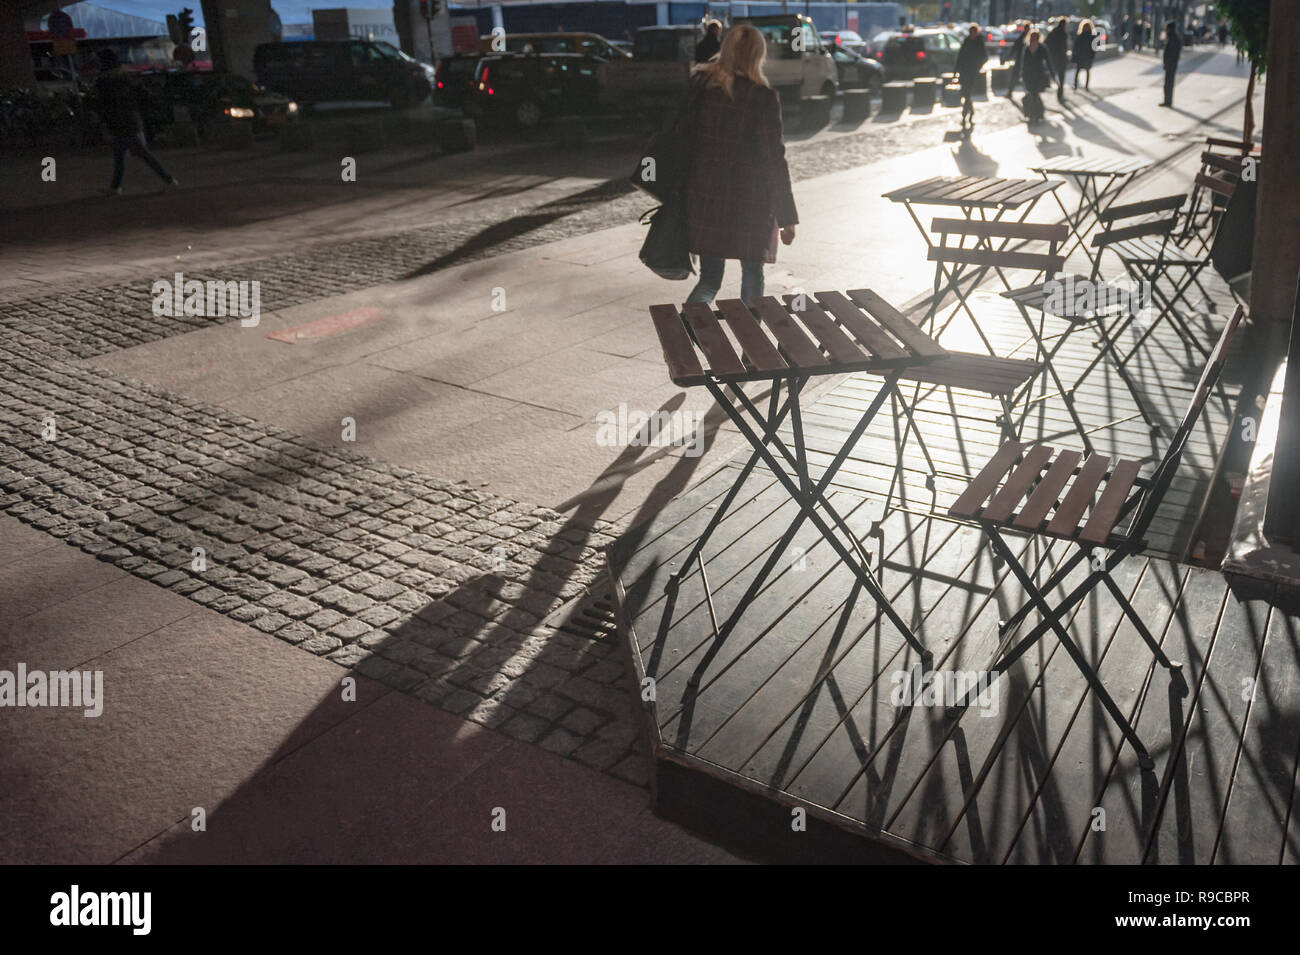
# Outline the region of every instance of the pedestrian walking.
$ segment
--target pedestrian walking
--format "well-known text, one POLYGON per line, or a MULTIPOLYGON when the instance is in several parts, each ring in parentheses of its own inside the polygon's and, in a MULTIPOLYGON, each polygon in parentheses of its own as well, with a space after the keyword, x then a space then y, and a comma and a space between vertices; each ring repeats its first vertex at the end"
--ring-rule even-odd
POLYGON ((1078 91, 1081 72, 1087 74, 1084 87, 1086 91, 1090 85, 1091 70, 1096 54, 1096 50, 1093 44, 1096 37, 1093 24, 1090 20, 1084 19, 1080 24, 1075 38, 1073 50, 1073 58, 1076 70, 1074 81, 1074 89, 1078 91))
POLYGON ((145 106, 145 93, 139 82, 118 59, 117 55, 110 49, 103 49, 98 54, 101 73, 95 85, 99 116, 109 132, 113 147, 113 173, 109 193, 120 196, 126 156, 128 152, 141 159, 169 186, 179 185, 151 152, 145 143, 143 115, 145 106))
POLYGON ((696 45, 695 59, 696 63, 704 63, 710 60, 719 52, 721 45, 721 36, 722 26, 720 21, 716 19, 711 19, 706 23, 705 35, 696 45))
POLYGON ((1053 64, 1039 30, 1033 28, 1029 33, 1027 43, 1021 55, 1021 74, 1025 89, 1024 110, 1030 125, 1040 122, 1044 116, 1044 110, 1041 93, 1051 86, 1054 70, 1053 64))
POLYGON ((1067 18, 1060 16, 1048 33, 1044 41, 1051 59, 1053 74, 1056 80, 1059 102, 1064 103, 1064 87, 1069 55, 1069 38, 1067 28, 1067 18))
POLYGON ((1026 20, 1018 20, 1016 24, 1017 35, 1009 53, 1009 57, 1012 68, 1006 95, 1009 99, 1013 99, 1013 93, 1020 80, 1022 55, 1031 26, 1026 20))
POLYGON ((1218 25, 1217 32, 1217 39, 1219 47, 1221 48, 1226 45, 1229 34, 1229 29, 1226 22, 1222 22, 1218 25))
POLYGON ((1120 41, 1120 47, 1122 52, 1126 52, 1132 48, 1132 30, 1133 32, 1132 20, 1128 14, 1125 14, 1121 22, 1118 34, 1120 41))
POLYGON ((974 111, 973 98, 976 87, 982 76, 983 67, 989 61, 980 24, 971 24, 957 56, 956 65, 961 90, 962 112, 962 125, 974 125, 974 111))
POLYGON ((1172 107, 1175 76, 1183 44, 1178 34, 1178 26, 1173 20, 1166 24, 1165 37, 1165 44, 1163 53, 1164 77, 1164 100, 1160 105, 1164 107, 1172 107))
POLYGON ((694 144, 686 190, 689 250, 700 256, 700 279, 686 301, 711 303, 721 286, 726 259, 741 260, 741 300, 751 305, 764 295, 764 263, 776 262, 777 234, 787 246, 794 240, 798 219, 784 150, 780 98, 770 86, 762 70, 767 47, 763 35, 748 23, 733 27, 723 39, 718 57, 694 68, 693 84, 698 84, 694 144))

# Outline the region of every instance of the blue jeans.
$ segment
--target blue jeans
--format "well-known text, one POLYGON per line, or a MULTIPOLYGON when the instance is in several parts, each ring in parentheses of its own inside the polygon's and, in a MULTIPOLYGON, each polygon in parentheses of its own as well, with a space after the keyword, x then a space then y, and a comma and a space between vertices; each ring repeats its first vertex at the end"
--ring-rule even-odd
MULTIPOLYGON (((700 255, 700 278, 686 301, 712 303, 721 286, 726 261, 722 258, 700 255)), ((747 305, 752 305, 764 295, 764 263, 760 261, 742 261, 741 299, 747 305)))

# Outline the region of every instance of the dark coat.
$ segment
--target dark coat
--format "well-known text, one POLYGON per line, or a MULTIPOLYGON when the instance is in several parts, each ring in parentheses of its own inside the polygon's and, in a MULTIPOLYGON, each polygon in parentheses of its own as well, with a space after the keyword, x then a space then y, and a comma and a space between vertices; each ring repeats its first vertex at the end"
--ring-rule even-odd
POLYGON ((706 62, 719 52, 721 44, 719 40, 711 33, 708 33, 697 43, 695 53, 695 59, 697 63, 701 63, 706 62))
POLYGON ((746 261, 775 262, 777 228, 797 224, 798 220, 784 151, 780 98, 774 90, 737 76, 731 100, 719 87, 704 87, 700 93, 695 122, 694 148, 686 192, 689 248, 692 253, 746 261))
POLYGON ((1085 32, 1076 35, 1073 47, 1073 58, 1076 66, 1084 70, 1090 70, 1095 59, 1096 52, 1093 47, 1094 33, 1090 32, 1085 32))
POLYGON ((1041 42, 1035 51, 1027 45, 1022 52, 1021 59, 1021 77, 1026 90, 1034 92, 1042 92, 1051 86, 1054 74, 1054 70, 1050 56, 1045 45, 1041 42))
POLYGON ((1069 38, 1064 23, 1058 21, 1056 25, 1047 33, 1043 40, 1043 44, 1048 48, 1053 68, 1060 74, 1066 67, 1069 49, 1069 38))
POLYGON ((1166 71, 1173 71, 1177 68, 1183 44, 1182 40, 1176 33, 1171 35, 1167 31, 1165 37, 1166 43, 1163 53, 1163 64, 1166 71))
POLYGON ((140 134, 145 130, 142 117, 147 101, 143 88, 134 76, 124 70, 113 70, 98 77, 95 87, 98 113, 102 121, 114 137, 132 137, 140 134))
POLYGON ((977 81, 980 71, 988 59, 986 48, 982 36, 974 36, 968 35, 963 42, 956 59, 956 67, 962 84, 966 85, 977 81))

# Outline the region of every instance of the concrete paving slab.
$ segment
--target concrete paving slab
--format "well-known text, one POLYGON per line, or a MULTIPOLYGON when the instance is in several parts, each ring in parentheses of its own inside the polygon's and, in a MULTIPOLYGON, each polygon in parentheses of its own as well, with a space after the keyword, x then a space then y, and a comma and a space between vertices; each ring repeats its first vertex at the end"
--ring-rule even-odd
POLYGON ((42 609, 126 577, 126 573, 112 564, 95 560, 68 545, 44 548, 26 555, 26 559, 9 562, 0 576, 0 625, 13 623, 42 609))
POLYGON ((56 538, 35 529, 8 515, 0 515, 0 567, 15 561, 25 560, 41 551, 60 546, 61 542, 56 538))
POLYGON ((30 668, 55 669, 79 667, 130 642, 190 616, 200 609, 194 602, 134 576, 124 575, 96 588, 57 600, 30 614, 0 622, 0 660, 25 661, 30 668))
POLYGON ((0 793, 0 858, 7 862, 106 863, 124 855, 181 819, 188 825, 193 807, 203 806, 209 813, 261 767, 285 755, 390 691, 358 676, 357 703, 343 703, 338 683, 345 671, 214 613, 200 609, 184 620, 130 642, 84 665, 104 673, 104 714, 93 719, 66 708, 0 710, 8 730, 0 736, 0 763, 6 767, 6 785, 0 793))

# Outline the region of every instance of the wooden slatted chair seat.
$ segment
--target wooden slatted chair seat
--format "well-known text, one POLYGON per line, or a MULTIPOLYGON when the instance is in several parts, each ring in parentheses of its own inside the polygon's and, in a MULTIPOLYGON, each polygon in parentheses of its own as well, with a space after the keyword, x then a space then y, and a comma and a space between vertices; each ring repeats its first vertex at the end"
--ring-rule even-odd
POLYGON ((1140 481, 1141 463, 1123 458, 1112 464, 1108 455, 1089 454, 1080 465, 1081 453, 1068 449, 1057 455, 1054 448, 1038 444, 1027 449, 1017 442, 1005 442, 949 510, 950 516, 1099 547, 1112 543, 1112 535, 1135 485, 1140 481))
POLYGON ((1195 255, 1172 243, 1163 242, 1150 236, 1119 241, 1110 246, 1124 263, 1147 264, 1163 263, 1167 265, 1190 265, 1203 263, 1204 256, 1195 255))
POLYGON ((1014 359, 970 353, 950 353, 947 359, 934 365, 908 369, 901 375, 901 379, 999 396, 1012 395, 1036 374, 1041 364, 1031 359, 1014 359))

